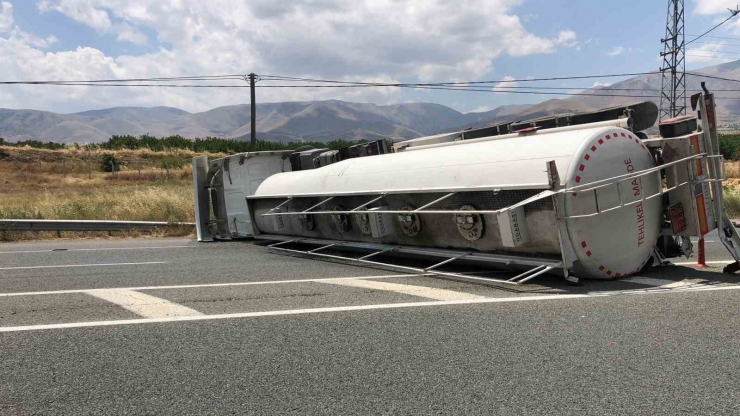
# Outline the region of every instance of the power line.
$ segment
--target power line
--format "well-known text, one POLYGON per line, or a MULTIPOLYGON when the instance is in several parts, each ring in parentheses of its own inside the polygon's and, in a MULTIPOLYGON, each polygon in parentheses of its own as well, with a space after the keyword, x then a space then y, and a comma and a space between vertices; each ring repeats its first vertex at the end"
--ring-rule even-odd
MULTIPOLYGON (((593 87, 512 86, 498 86, 494 89, 484 88, 473 88, 468 85, 497 84, 501 82, 534 81, 593 78, 655 74, 660 72, 643 72, 644 73, 596 75, 532 79, 526 80, 479 81, 465 82, 416 84, 388 83, 378 83, 331 80, 316 80, 308 78, 303 78, 276 76, 265 76, 260 78, 267 81, 278 80, 300 82, 322 82, 322 84, 299 85, 291 84, 269 85, 256 85, 256 88, 374 88, 385 87, 452 91, 541 95, 577 96, 594 97, 660 98, 654 95, 620 94, 603 93, 606 91, 640 91, 648 93, 660 92, 655 89, 625 88, 613 88, 608 86, 592 90, 593 87), (580 93, 566 91, 585 91, 580 93)), ((71 81, 1 81, 0 85, 36 85, 59 86, 116 87, 194 88, 249 88, 249 85, 191 84, 133 83, 135 79, 127 79, 114 82, 107 80, 71 81)), ((158 78, 148 78, 140 79, 147 82, 185 80, 201 81, 210 80, 238 79, 243 80, 243 76, 227 75, 201 76, 158 78)), ((687 72, 686 75, 740 83, 740 79, 733 79, 687 72)), ((717 89, 714 91, 740 92, 735 89, 717 89)), ((718 99, 737 99, 730 97, 718 97, 718 99)))
POLYGON ((735 9, 737 10, 730 10, 731 15, 726 19, 716 25, 707 31, 691 40, 689 42, 685 43, 685 47, 697 40, 703 37, 714 30, 721 26, 725 23, 733 18, 738 14, 740 13, 740 9, 735 9))
POLYGON ((732 82, 740 82, 740 79, 733 79, 727 78, 708 75, 687 72, 686 75, 694 76, 698 77, 702 77, 710 79, 714 79, 732 82))
MULTIPOLYGON (((543 95, 574 96, 626 97, 631 98, 645 98, 650 96, 641 95, 588 93, 555 92, 547 91, 536 91, 537 86, 527 88, 535 91, 512 91, 508 89, 490 89, 474 88, 461 86, 398 84, 379 84, 363 83, 359 84, 302 85, 256 85, 256 88, 375 88, 379 87, 402 88, 436 90, 478 92, 520 94, 543 95)), ((92 83, 80 82, 31 82, 13 81, 11 82, 0 82, 0 85, 30 85, 63 86, 108 87, 135 87, 178 88, 249 88, 249 85, 175 84, 148 84, 114 83, 96 82, 92 83)))
POLYGON ((502 83, 525 82, 550 81, 585 79, 650 75, 662 73, 659 71, 652 71, 648 72, 616 74, 559 77, 541 78, 515 79, 492 80, 486 81, 450 82, 424 83, 383 83, 371 82, 349 81, 331 80, 280 76, 272 75, 264 75, 260 78, 265 81, 279 81, 302 82, 317 82, 347 84, 368 85, 397 86, 397 85, 434 86, 463 85, 495 84, 502 83))
MULTIPOLYGON (((727 37, 709 36, 704 36, 702 37, 717 39, 737 40, 740 40, 740 38, 738 37, 727 37)), ((701 35, 695 35, 687 34, 687 36, 695 36, 698 40, 698 37, 701 35)))
POLYGON ((687 51, 697 52, 708 53, 713 53, 732 54, 740 54, 740 52, 736 51, 716 51, 697 49, 688 49, 687 51))
POLYGON ((133 82, 159 82, 182 81, 209 81, 232 80, 244 80, 244 75, 216 75, 214 76, 193 76, 175 77, 153 78, 114 79, 90 80, 61 80, 39 81, 6 81, 0 82, 0 85, 27 84, 31 85, 36 84, 40 85, 47 84, 56 84, 103 83, 120 82, 124 83, 133 82))
POLYGON ((702 54, 696 53, 692 53, 686 55, 692 56, 703 57, 711 57, 722 58, 722 53, 718 52, 716 53, 702 54))
POLYGON ((717 42, 712 42, 698 41, 694 43, 708 45, 727 46, 740 46, 740 44, 731 43, 717 42))

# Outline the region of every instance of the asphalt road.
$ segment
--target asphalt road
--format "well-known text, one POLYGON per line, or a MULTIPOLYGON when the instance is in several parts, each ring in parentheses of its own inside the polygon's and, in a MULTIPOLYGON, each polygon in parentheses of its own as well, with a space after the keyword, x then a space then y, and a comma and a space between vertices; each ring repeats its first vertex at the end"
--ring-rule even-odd
POLYGON ((706 246, 710 269, 698 270, 689 264, 654 269, 628 281, 585 281, 573 287, 554 277, 537 278, 531 285, 513 288, 421 276, 280 255, 248 242, 198 244, 189 240, 162 240, 59 242, 0 245, 0 414, 462 414, 737 414, 740 410, 740 277, 719 274, 729 255, 711 238, 706 246))

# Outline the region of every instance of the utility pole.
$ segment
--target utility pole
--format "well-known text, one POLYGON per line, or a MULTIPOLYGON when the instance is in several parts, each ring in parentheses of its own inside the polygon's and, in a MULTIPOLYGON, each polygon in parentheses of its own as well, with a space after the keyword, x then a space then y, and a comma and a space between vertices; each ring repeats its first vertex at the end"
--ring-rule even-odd
POLYGON ((251 135, 250 150, 255 152, 256 148, 256 96, 255 92, 256 76, 253 72, 248 75, 250 85, 251 105, 250 107, 251 111, 251 135))
POLYGON ((659 55, 663 58, 662 73, 662 81, 660 111, 660 120, 685 115, 686 111, 685 61, 684 4, 684 0, 668 0, 668 8, 665 38, 660 40, 664 45, 663 52, 659 55))

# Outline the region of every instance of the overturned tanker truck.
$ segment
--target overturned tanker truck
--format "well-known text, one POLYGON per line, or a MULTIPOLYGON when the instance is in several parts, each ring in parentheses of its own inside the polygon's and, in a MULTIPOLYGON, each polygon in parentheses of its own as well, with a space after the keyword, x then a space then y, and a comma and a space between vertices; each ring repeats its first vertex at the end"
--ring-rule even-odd
MULTIPOLYGON (((648 267, 668 264, 667 259, 692 254, 691 236, 701 237, 715 230, 735 260, 740 257, 740 237, 724 212, 722 189, 725 162, 719 153, 713 93, 706 92, 692 96, 692 105, 698 114, 660 122, 660 137, 649 138, 642 131, 654 125, 658 109, 651 101, 584 114, 556 116, 392 143, 380 141, 335 151, 307 148, 293 151, 244 153, 209 161, 203 155, 193 160, 198 241, 246 237, 269 241, 272 249, 374 265, 386 265, 439 275, 515 284, 522 284, 544 273, 559 274, 572 282, 582 278, 613 279, 629 276, 648 267), (511 279, 486 278, 448 269, 453 264, 468 269, 480 266, 518 271, 511 279)), ((728 265, 726 272, 738 271, 738 262, 728 265)))

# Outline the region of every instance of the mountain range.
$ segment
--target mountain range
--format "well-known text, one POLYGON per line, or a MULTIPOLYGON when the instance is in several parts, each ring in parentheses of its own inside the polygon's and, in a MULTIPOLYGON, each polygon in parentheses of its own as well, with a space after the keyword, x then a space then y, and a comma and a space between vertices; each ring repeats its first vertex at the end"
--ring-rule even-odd
MULTIPOLYGON (((315 141, 372 139, 381 138, 404 139, 556 114, 585 112, 601 108, 650 100, 660 103, 661 74, 651 74, 636 77, 608 86, 599 86, 581 91, 564 99, 552 99, 533 105, 513 105, 500 107, 486 112, 462 113, 443 105, 430 103, 412 103, 389 105, 344 102, 339 100, 258 104, 257 123, 258 138, 265 140, 288 141, 310 140, 315 141)), ((235 105, 216 108, 205 112, 193 113, 170 107, 120 107, 69 114, 32 110, 0 109, 0 136, 10 141, 35 140, 65 143, 94 143, 108 140, 113 135, 138 135, 147 134, 158 136, 178 135, 189 138, 219 137, 248 140, 250 136, 250 105, 235 105)), ((701 81, 706 81, 709 89, 717 92, 717 111, 720 128, 736 129, 740 127, 740 87, 736 80, 740 80, 740 60, 692 71, 703 76, 687 75, 687 96, 699 90, 701 81)))

